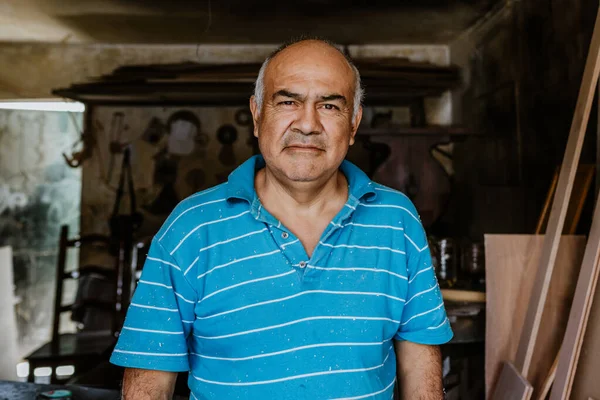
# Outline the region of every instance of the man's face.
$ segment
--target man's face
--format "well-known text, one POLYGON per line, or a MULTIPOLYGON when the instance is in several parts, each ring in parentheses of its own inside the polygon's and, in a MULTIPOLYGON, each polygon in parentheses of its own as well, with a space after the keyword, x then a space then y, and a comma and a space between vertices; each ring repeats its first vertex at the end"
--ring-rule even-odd
POLYGON ((347 153, 349 146, 354 143, 354 137, 362 115, 362 108, 353 119, 354 73, 342 55, 335 50, 320 42, 308 41, 293 45, 279 53, 269 64, 265 73, 264 103, 262 109, 252 98, 250 104, 255 124, 254 134, 258 137, 260 150, 269 168, 274 172, 296 182, 308 182, 327 178, 337 170, 347 153))

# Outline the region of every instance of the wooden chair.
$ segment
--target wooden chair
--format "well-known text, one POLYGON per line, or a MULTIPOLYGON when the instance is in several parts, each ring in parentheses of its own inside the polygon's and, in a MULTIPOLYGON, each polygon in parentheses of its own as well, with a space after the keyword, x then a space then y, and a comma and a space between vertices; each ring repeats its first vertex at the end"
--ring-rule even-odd
POLYGON ((109 237, 101 235, 89 235, 72 239, 68 239, 68 226, 62 226, 60 235, 58 259, 56 273, 56 285, 51 340, 25 358, 30 364, 28 382, 34 382, 34 370, 41 367, 48 367, 52 369, 50 383, 62 383, 55 370, 60 366, 69 365, 74 365, 76 373, 81 373, 92 368, 101 361, 108 358, 115 343, 117 334, 122 318, 120 310, 116 302, 117 275, 114 269, 95 266, 89 266, 69 272, 65 271, 68 248, 78 248, 84 245, 99 244, 108 248, 109 237), (89 331, 84 329, 75 333, 60 333, 60 324, 61 314, 74 310, 74 304, 62 305, 64 281, 68 279, 80 280, 91 273, 101 277, 110 282, 113 296, 111 301, 92 299, 81 299, 76 306, 85 310, 108 310, 112 316, 108 329, 89 331))

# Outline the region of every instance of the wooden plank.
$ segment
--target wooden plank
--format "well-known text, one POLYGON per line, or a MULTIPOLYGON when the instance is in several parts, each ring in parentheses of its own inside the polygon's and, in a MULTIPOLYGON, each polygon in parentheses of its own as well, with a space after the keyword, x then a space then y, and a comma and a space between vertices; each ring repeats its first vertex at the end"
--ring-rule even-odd
POLYGON ((533 392, 533 387, 517 370, 511 362, 506 362, 503 366, 502 374, 492 398, 494 400, 529 400, 533 392))
POLYGON ((600 400, 600 357, 600 285, 597 285, 593 303, 588 320, 588 324, 581 348, 581 352, 574 379, 570 398, 575 399, 586 398, 588 395, 600 400))
MULTIPOLYGON (((596 173, 595 196, 597 196, 600 192, 600 100, 597 103, 597 120, 596 143, 596 173)), ((596 87, 598 88, 597 93, 597 98, 600 99, 600 79, 596 87)))
MULTIPOLYGON (((486 394, 491 395, 502 368, 502 361, 514 359, 525 317, 528 297, 535 282, 536 268, 540 260, 544 237, 539 235, 485 235, 486 275, 486 316, 485 371, 486 394)), ((551 281, 551 291, 553 295, 545 305, 542 321, 542 330, 534 354, 534 365, 529 380, 537 391, 541 388, 561 343, 568 318, 570 304, 574 294, 578 273, 576 266, 580 266, 585 246, 585 236, 564 235, 561 239, 557 261, 557 267, 551 281)))
MULTIPOLYGON (((551 394, 550 400, 569 399, 574 380, 578 361, 585 335, 593 342, 596 338, 585 333, 587 324, 594 299, 600 267, 600 198, 598 198, 586 248, 573 301, 557 369, 557 376, 551 394)), ((593 317, 597 317, 592 325, 594 334, 600 328, 598 318, 600 318, 600 310, 596 310, 600 307, 596 306, 593 317)), ((591 363, 595 363, 600 369, 600 363, 597 358, 597 354, 594 354, 591 363)), ((597 376, 598 368, 593 373, 597 376)), ((596 305, 600 302, 597 298, 596 305)))
MULTIPOLYGON (((572 198, 568 208, 565 225, 563 229, 563 234, 575 234, 583 208, 587 199, 589 191, 591 187, 596 167, 592 164, 583 164, 578 167, 573 185, 572 198)), ((555 192, 559 174, 559 169, 557 168, 546 198, 543 209, 540 215, 535 232, 537 234, 543 234, 545 231, 551 205, 555 192)))
POLYGON ((545 400, 550 392, 550 390, 555 379, 560 352, 555 358, 555 360, 552 365, 548 374, 548 375, 544 381, 540 391, 537 397, 538 400, 545 400))
POLYGON ((575 176, 579 160, 600 70, 600 8, 597 16, 578 98, 574 114, 556 191, 545 237, 541 260, 539 265, 535 284, 532 291, 515 361, 515 365, 524 377, 528 377, 535 345, 538 335, 542 314, 546 300, 552 274, 554 269, 559 242, 562 232, 575 176))

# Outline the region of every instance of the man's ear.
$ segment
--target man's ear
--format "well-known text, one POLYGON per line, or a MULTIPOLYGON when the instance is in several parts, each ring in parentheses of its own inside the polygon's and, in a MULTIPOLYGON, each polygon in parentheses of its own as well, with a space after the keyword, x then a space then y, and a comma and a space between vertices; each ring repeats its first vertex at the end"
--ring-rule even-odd
POLYGON ((254 95, 253 94, 250 98, 250 110, 253 118, 254 132, 254 136, 258 138, 258 130, 259 122, 260 110, 260 106, 257 104, 256 99, 254 95))
POLYGON ((355 136, 356 134, 362 118, 363 110, 362 106, 360 106, 356 115, 353 119, 352 124, 351 137, 350 135, 349 145, 352 146, 355 142, 355 136))

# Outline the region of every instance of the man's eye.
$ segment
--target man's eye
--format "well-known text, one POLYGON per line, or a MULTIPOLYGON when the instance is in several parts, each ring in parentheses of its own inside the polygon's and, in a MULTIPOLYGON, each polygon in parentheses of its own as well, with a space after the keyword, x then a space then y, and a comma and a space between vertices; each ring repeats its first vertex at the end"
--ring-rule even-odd
POLYGON ((279 103, 281 105, 290 106, 294 104, 294 101, 283 101, 279 103))
POLYGON ((336 106, 332 104, 324 104, 324 108, 328 110, 339 110, 339 107, 336 106))

